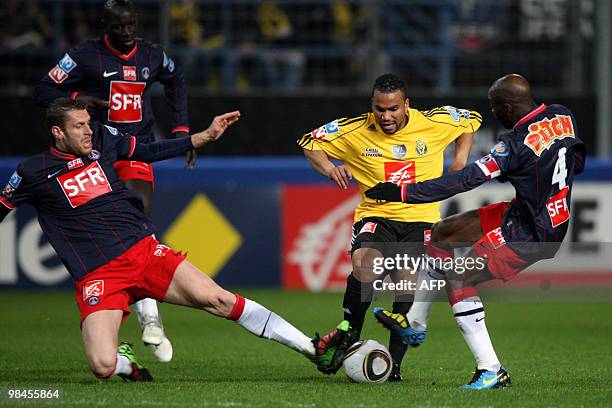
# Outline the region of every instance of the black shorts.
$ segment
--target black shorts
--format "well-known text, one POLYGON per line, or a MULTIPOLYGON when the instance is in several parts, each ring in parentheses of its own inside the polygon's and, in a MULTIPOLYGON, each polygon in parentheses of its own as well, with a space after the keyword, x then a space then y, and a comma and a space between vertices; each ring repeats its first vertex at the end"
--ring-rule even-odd
POLYGON ((426 231, 431 229, 432 223, 422 222, 405 222, 390 220, 379 217, 366 217, 353 225, 351 244, 351 253, 360 248, 367 247, 380 249, 384 256, 394 256, 398 253, 407 253, 408 255, 417 257, 425 253, 425 249, 424 240, 426 231), (408 245, 400 245, 400 243, 411 243, 408 245))

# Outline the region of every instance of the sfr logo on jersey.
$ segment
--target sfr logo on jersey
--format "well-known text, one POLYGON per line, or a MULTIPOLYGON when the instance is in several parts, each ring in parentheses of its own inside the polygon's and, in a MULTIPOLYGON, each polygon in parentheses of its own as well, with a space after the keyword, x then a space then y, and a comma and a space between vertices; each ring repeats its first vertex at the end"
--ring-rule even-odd
POLYGON ((567 186, 562 189, 559 192, 549 199, 546 205, 551 221, 553 228, 566 222, 569 220, 570 214, 566 198, 569 191, 569 186, 567 186))
POLYGON ((501 247, 506 244, 505 238, 504 238, 501 230, 501 226, 497 228, 488 232, 486 236, 490 243, 493 245, 494 249, 497 249, 501 247))
POLYGON ((142 82, 110 81, 110 107, 108 113, 108 120, 114 122, 122 123, 139 122, 142 120, 142 96, 146 83, 142 82))
POLYGON ((104 172, 99 163, 96 161, 80 169, 72 171, 58 177, 57 179, 72 208, 76 208, 97 197, 112 191, 112 189, 104 172))
POLYGON ((385 177, 385 181, 388 181, 398 185, 407 184, 411 184, 416 182, 415 161, 406 161, 404 162, 385 162, 384 165, 385 177))
POLYGON ((123 79, 127 81, 134 81, 137 79, 136 72, 136 67, 134 66, 123 66, 123 79))

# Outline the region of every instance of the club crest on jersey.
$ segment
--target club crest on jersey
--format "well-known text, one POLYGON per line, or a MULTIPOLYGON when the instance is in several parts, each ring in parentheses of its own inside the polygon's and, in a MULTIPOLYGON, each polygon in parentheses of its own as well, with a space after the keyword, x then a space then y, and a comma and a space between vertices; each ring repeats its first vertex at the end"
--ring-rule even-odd
POLYGON ((99 159, 101 156, 100 152, 94 149, 89 153, 88 158, 95 161, 99 160, 99 159))
POLYGON ((127 81, 136 81, 137 78, 136 73, 136 67, 134 66, 123 66, 123 79, 127 81))
POLYGON ((69 73, 77 66, 77 63, 66 53, 63 57, 59 62, 58 65, 64 72, 68 74, 69 73))
POLYGON ((554 118, 550 119, 546 118, 540 121, 532 123, 528 127, 529 133, 524 140, 524 144, 532 150, 537 156, 541 155, 543 151, 548 149, 558 140, 566 138, 566 137, 575 138, 575 135, 571 118, 570 116, 557 114, 554 118))
POLYGON ((144 67, 141 71, 141 74, 144 80, 148 80, 148 79, 150 76, 150 69, 148 67, 144 67))
POLYGON ((407 147, 403 144, 399 145, 394 145, 392 148, 392 155, 398 159, 401 159, 405 157, 407 152, 407 147))
POLYGON ((397 185, 407 184, 411 184, 416 182, 415 178, 416 178, 415 161, 407 161, 405 162, 385 162, 384 165, 385 177, 385 181, 391 182, 397 185))
POLYGON ((426 144, 422 139, 418 139, 416 142, 416 154, 419 156, 423 156, 428 153, 428 148, 426 144))
POLYGON ((98 298, 104 294, 104 280, 94 280, 86 283, 83 287, 83 300, 86 301, 94 297, 98 298))
POLYGON ((76 208, 100 196, 108 193, 112 191, 109 181, 98 161, 95 161, 86 166, 59 176, 56 179, 65 195, 72 208, 76 208))

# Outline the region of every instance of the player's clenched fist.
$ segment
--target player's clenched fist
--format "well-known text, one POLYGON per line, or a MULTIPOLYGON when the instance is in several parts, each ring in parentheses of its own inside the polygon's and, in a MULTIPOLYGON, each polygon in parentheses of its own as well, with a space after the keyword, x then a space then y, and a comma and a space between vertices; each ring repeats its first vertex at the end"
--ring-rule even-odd
POLYGON ((393 183, 389 182, 379 183, 365 192, 366 197, 373 199, 389 201, 394 202, 403 202, 402 198, 401 187, 393 183))
POLYGON ((345 165, 339 165, 341 166, 336 166, 329 171, 327 175, 330 179, 334 181, 339 187, 343 189, 347 189, 350 181, 353 177, 351 171, 345 165))
POLYGON ((240 111, 233 111, 215 117, 208 128, 191 136, 194 148, 200 147, 208 142, 215 141, 221 137, 227 128, 237 122, 240 118, 240 111))

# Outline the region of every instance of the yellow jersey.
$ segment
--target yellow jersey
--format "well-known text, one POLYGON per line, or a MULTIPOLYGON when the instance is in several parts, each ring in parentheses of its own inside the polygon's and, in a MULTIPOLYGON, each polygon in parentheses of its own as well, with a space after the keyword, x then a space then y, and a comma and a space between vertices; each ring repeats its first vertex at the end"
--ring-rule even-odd
POLYGON ((482 117, 478 112, 446 106, 425 111, 408 109, 409 121, 404 128, 393 134, 385 134, 376 122, 373 113, 367 113, 356 117, 336 119, 304 135, 297 142, 303 149, 324 151, 328 157, 342 161, 350 170, 358 183, 362 199, 355 212, 355 222, 367 217, 381 217, 392 220, 407 222, 437 222, 440 218, 439 203, 411 204, 385 202, 369 199, 364 194, 366 190, 380 182, 390 181, 399 185, 427 180, 443 176, 444 149, 463 133, 476 132, 481 125, 482 117))

